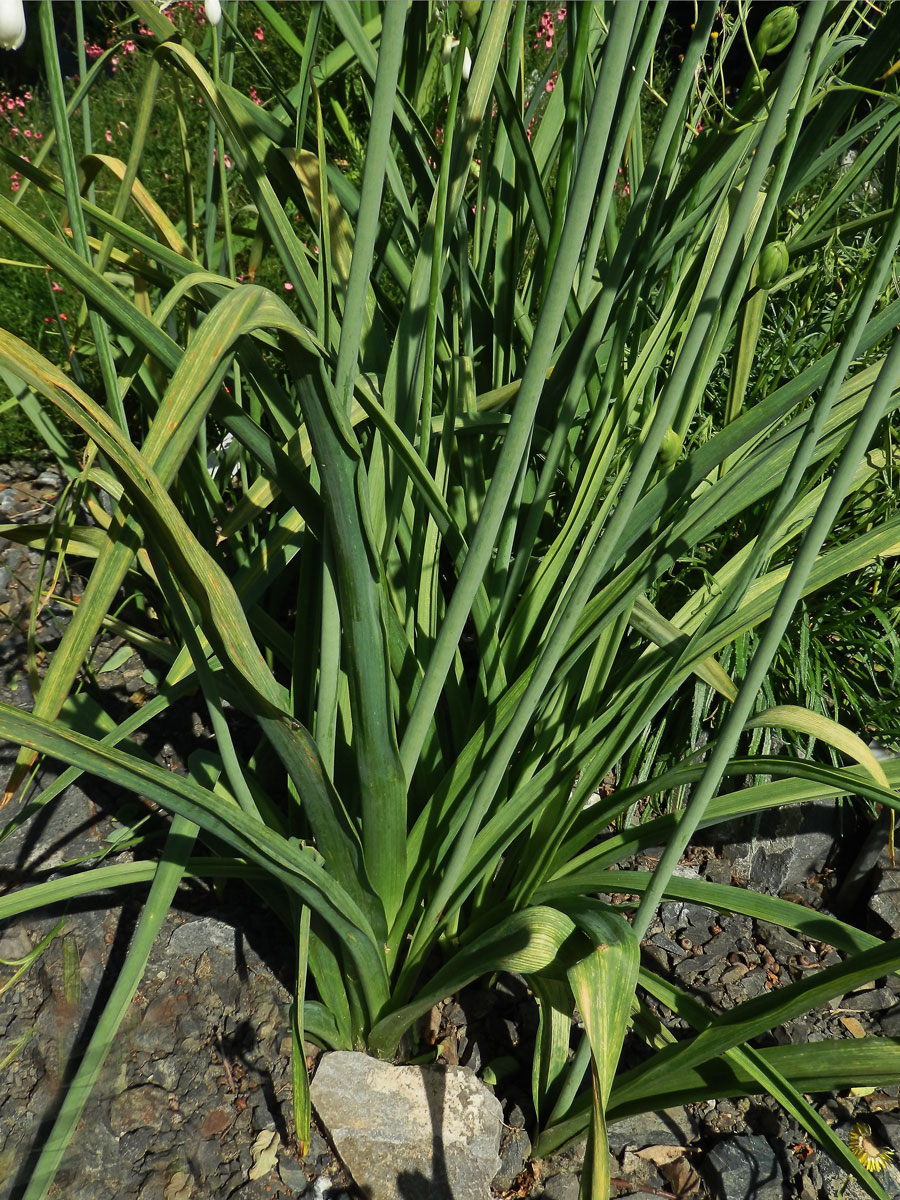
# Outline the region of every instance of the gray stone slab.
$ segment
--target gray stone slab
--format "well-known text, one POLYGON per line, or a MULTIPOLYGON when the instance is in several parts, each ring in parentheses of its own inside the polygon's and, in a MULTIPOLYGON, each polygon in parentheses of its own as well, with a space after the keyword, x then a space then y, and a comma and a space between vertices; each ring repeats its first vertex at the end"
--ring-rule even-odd
POLYGON ((608 1134, 610 1151, 618 1155, 626 1146, 638 1149, 653 1145, 689 1146, 699 1135, 699 1125, 692 1115, 683 1107, 675 1107, 658 1112, 636 1114, 610 1124, 608 1134))
POLYGON ((789 805, 775 812, 763 814, 759 820, 748 818, 716 826, 709 834, 716 847, 733 865, 735 875, 747 879, 752 886, 776 896, 806 882, 812 874, 820 872, 826 864, 834 848, 834 800, 828 800, 799 805, 789 805))
POLYGON ((756 1135, 727 1137, 714 1146, 704 1158, 703 1171, 713 1196, 725 1200, 784 1200, 784 1181, 779 1161, 766 1138, 756 1135))

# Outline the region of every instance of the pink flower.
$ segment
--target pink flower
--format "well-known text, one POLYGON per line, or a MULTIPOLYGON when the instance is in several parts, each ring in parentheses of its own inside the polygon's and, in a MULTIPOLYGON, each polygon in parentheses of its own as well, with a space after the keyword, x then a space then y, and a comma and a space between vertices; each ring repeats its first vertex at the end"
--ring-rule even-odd
POLYGON ((283 286, 285 291, 289 292, 294 290, 294 284, 288 281, 285 281, 283 286))
POLYGON ((264 42, 265 38, 265 32, 261 27, 257 27, 254 31, 253 35, 260 43, 264 42))
POLYGON ((557 13, 557 21, 562 21, 565 19, 567 11, 566 8, 560 8, 557 13))
POLYGON ((51 281, 51 285, 53 292, 62 292, 63 290, 62 286, 55 281, 51 281))
POLYGON ((112 133, 108 128, 105 132, 105 138, 108 143, 112 143, 113 139, 112 133))

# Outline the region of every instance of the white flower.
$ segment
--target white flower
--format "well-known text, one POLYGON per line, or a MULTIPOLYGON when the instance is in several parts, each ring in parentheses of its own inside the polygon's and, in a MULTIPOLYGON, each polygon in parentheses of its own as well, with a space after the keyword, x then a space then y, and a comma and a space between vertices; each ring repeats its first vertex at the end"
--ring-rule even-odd
MULTIPOLYGON (((459 46, 459 40, 452 35, 448 34, 443 40, 441 57, 444 64, 449 64, 453 55, 459 46)), ((464 51, 462 79, 467 82, 470 78, 472 62, 468 47, 464 51)))
POLYGON ((23 0, 0 0, 0 48, 16 50, 21 47, 25 38, 26 26, 23 0))
POLYGON ((220 23, 222 14, 220 0, 205 0, 205 11, 207 19, 211 25, 217 26, 220 23))

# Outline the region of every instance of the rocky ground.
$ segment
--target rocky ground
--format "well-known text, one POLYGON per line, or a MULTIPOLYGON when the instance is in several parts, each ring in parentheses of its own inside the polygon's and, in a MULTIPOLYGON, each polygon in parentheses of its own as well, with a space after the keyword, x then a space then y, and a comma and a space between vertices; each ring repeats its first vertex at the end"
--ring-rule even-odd
MULTIPOLYGON (((253 896, 231 887, 222 895, 198 883, 181 890, 50 1195, 82 1198, 117 1195, 125 1200, 188 1200, 192 1197, 340 1199, 358 1194, 344 1164, 356 1161, 345 1137, 340 1082, 326 1093, 325 1079, 339 1064, 321 1065, 316 1048, 309 1045, 309 1066, 318 1071, 319 1122, 302 1157, 290 1124, 289 958, 283 940, 253 896)), ((67 1076, 83 1050, 134 928, 143 889, 10 920, 0 933, 0 1198, 22 1196, 33 1157, 45 1141, 67 1076)), ((609 1129, 618 1196, 827 1200, 861 1195, 772 1101, 710 1102, 620 1121, 609 1129)), ((537 1014, 521 979, 505 975, 494 990, 473 986, 435 1009, 422 1033, 448 1069, 440 1086, 482 1087, 461 1066, 490 1081, 496 1098, 476 1102, 503 1132, 498 1155, 466 1153, 468 1162, 483 1162, 484 1182, 456 1185, 455 1200, 486 1193, 490 1179, 495 1197, 576 1200, 582 1159, 577 1148, 540 1163, 530 1157, 528 1079, 537 1014)), ((886 859, 883 830, 835 869, 833 812, 822 810, 810 829, 780 829, 780 840, 756 836, 694 851, 683 869, 723 882, 735 879, 815 907, 832 904, 839 890, 854 919, 886 937, 900 932, 900 876, 886 859)), ((648 964, 723 1009, 838 960, 832 947, 798 938, 775 926, 682 903, 668 903, 649 932, 643 949, 648 964)), ((64 862, 101 851, 117 861, 117 841, 139 815, 133 803, 84 778, 27 825, 10 830, 0 843, 1 891, 47 876, 64 862)), ((0 700, 30 707, 26 627, 41 556, 0 537, 0 700)), ((791 1023, 775 1036, 782 1042, 900 1034, 900 979, 890 976, 791 1023)), ((880 1145, 900 1148, 900 1101, 896 1087, 865 1094, 814 1097, 821 1114, 846 1138, 853 1122, 867 1122, 880 1145)), ((0 523, 46 520, 60 481, 48 470, 0 464, 0 523)), ((97 648, 91 668, 110 705, 140 705, 149 687, 144 665, 111 636, 97 648)), ((169 733, 145 748, 173 769, 179 769, 179 728, 203 731, 203 715, 187 704, 171 714, 169 733)), ((398 1171, 397 1197, 445 1196, 453 1165, 449 1159, 432 1175, 398 1171), (429 1182, 444 1173, 444 1191, 429 1182)), ((44 607, 33 652, 38 673, 68 618, 64 603, 44 607)), ((364 1107, 373 1124, 391 1117, 399 1094, 369 1083, 364 1107)), ((890 1195, 900 1197, 900 1172, 891 1164, 878 1178, 890 1195)), ((84 581, 76 576, 57 582, 58 592, 77 599, 84 581)), ((5 777, 16 748, 0 745, 0 773, 5 777)), ((354 1121, 359 1109, 359 1084, 346 1086, 354 1121)), ((2 815, 14 824, 19 810, 14 802, 2 815)))

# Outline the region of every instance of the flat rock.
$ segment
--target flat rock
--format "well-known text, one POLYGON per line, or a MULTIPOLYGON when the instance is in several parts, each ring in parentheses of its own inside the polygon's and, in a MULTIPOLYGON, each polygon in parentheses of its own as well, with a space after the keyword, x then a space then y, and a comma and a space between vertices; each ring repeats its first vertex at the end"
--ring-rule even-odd
POLYGON ((776 896, 806 882, 811 875, 822 870, 834 848, 834 800, 787 806, 758 820, 747 818, 716 826, 713 832, 716 847, 731 861, 735 874, 746 879, 754 887, 776 896))
POLYGON ((775 1154, 765 1137, 755 1135, 728 1137, 715 1145, 704 1158, 703 1169, 713 1195, 735 1200, 784 1200, 784 1183, 780 1165, 775 1154))
POLYGON ((900 869, 892 867, 875 871, 874 890, 868 906, 870 911, 884 925, 884 932, 895 935, 900 931, 900 869))
POLYGON ((205 952, 213 948, 229 955, 234 955, 236 933, 235 928, 227 923, 211 917, 205 917, 187 921, 174 929, 168 943, 168 952, 179 958, 197 959, 205 952))
POLYGON ((150 1084, 127 1089, 110 1103, 109 1124, 114 1135, 119 1136, 135 1130, 148 1128, 158 1130, 168 1106, 168 1098, 166 1092, 158 1086, 150 1084))
POLYGON ((546 1179, 542 1190, 538 1193, 540 1200, 578 1200, 580 1192, 580 1176, 574 1173, 559 1173, 546 1179))
POLYGON ((636 1114, 610 1124, 608 1132, 610 1150, 617 1155, 626 1147, 641 1148, 654 1145, 687 1146, 698 1138, 700 1130, 697 1122, 684 1107, 675 1107, 658 1112, 636 1114))
POLYGON ((468 1200, 488 1200, 490 1183, 500 1168, 499 1146, 502 1121, 502 1105, 468 1069, 456 1067, 396 1067, 358 1053, 336 1052, 323 1055, 311 1088, 311 1100, 337 1152, 367 1200, 468 1200))

